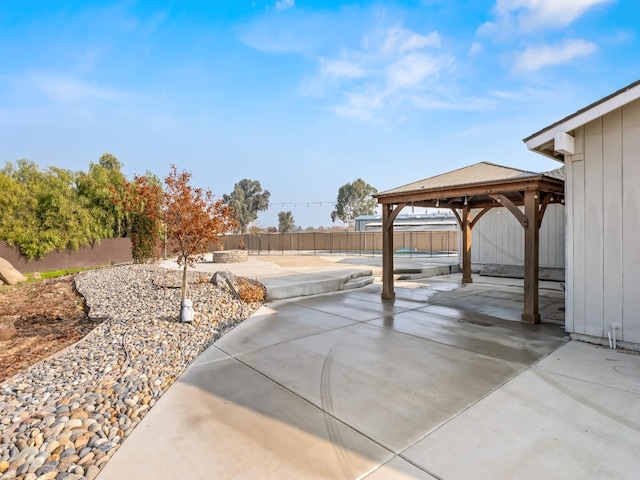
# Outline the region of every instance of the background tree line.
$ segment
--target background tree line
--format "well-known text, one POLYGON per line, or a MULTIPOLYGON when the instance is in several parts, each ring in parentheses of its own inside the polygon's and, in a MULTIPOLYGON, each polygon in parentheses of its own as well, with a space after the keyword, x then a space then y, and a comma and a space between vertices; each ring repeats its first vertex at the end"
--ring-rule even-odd
MULTIPOLYGON (((7 162, 0 172, 0 239, 18 247, 22 255, 32 259, 40 258, 51 251, 63 249, 74 250, 84 245, 90 245, 104 238, 131 237, 134 261, 145 261, 157 255, 160 240, 168 237, 169 227, 166 222, 169 202, 162 180, 151 172, 129 181, 121 170, 123 166, 114 155, 106 153, 95 163, 90 163, 87 172, 76 172, 56 167, 41 168, 34 162, 20 159, 14 164, 7 162)), ((224 194, 217 204, 217 212, 221 215, 223 205, 229 206, 217 225, 224 225, 224 232, 233 229, 245 234, 254 225, 259 211, 268 210, 270 191, 263 190, 259 181, 244 179, 234 185, 231 195, 224 194)), ((359 179, 340 188, 335 210, 331 215, 332 221, 340 220, 346 228, 352 228, 355 216, 375 213, 376 201, 370 196, 377 190, 359 179)), ((272 227, 268 231, 290 232, 297 230, 292 213, 287 211, 278 214, 278 228, 272 227)), ((173 165, 171 173, 164 179, 166 185, 172 185, 173 190, 179 190, 173 177, 179 174, 173 165)), ((206 201, 213 203, 211 193, 206 191, 206 201)), ((188 182, 191 177, 182 175, 182 181, 188 182)), ((202 203, 198 208, 207 207, 202 203)))

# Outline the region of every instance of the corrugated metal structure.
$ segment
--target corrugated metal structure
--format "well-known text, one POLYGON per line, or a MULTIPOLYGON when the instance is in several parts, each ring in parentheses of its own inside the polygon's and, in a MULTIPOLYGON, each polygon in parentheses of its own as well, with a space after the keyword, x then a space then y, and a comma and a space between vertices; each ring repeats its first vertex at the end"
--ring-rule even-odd
MULTIPOLYGON (((524 266, 524 232, 521 226, 514 216, 504 208, 495 208, 485 214, 473 229, 472 234, 472 249, 471 254, 472 264, 487 264, 524 266)), ((539 267, 565 268, 565 208, 561 203, 548 206, 540 228, 539 267)), ((474 208, 471 215, 475 215, 480 211, 474 208)))
MULTIPOLYGON (((455 216, 449 212, 430 212, 422 214, 402 214, 397 216, 394 222, 394 227, 396 231, 454 231, 458 230, 458 224, 455 216)), ((355 231, 382 231, 382 215, 368 215, 366 216, 360 216, 355 219, 355 231)))

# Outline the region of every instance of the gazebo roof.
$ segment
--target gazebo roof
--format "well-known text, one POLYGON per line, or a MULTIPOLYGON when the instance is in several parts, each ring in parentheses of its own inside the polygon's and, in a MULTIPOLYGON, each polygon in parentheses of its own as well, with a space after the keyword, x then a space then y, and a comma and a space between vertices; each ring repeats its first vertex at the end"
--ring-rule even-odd
POLYGON ((546 173, 538 173, 499 165, 488 162, 480 162, 469 166, 431 177, 378 193, 374 197, 378 199, 378 203, 412 203, 419 206, 432 207, 436 206, 460 208, 465 201, 479 207, 483 207, 494 201, 488 195, 501 193, 507 196, 518 205, 523 199, 522 191, 534 189, 563 195, 564 183, 560 169, 546 173))
POLYGON ((454 187, 484 183, 516 178, 535 176, 540 175, 536 173, 499 165, 487 162, 480 162, 475 164, 445 173, 424 179, 402 186, 381 192, 376 196, 384 196, 390 194, 404 193, 416 191, 454 187))

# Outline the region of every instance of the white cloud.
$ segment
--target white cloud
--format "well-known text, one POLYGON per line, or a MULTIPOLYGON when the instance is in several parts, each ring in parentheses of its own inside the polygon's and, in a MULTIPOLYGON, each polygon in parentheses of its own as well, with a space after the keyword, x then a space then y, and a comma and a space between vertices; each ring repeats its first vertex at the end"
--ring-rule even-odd
POLYGON ((439 33, 435 31, 425 34, 420 33, 396 25, 387 29, 367 32, 363 37, 360 48, 341 52, 341 59, 322 58, 320 74, 331 81, 342 80, 341 84, 331 86, 335 90, 343 90, 349 92, 343 94, 346 102, 333 106, 332 110, 343 116, 360 120, 379 122, 397 107, 425 108, 424 103, 420 104, 420 99, 428 87, 436 82, 442 72, 454 63, 453 57, 441 51, 441 39, 439 33))
POLYGON ((355 119, 376 122, 392 117, 396 120, 400 118, 399 111, 405 108, 423 109, 438 102, 424 102, 419 106, 419 98, 429 93, 433 98, 433 88, 442 82, 442 77, 455 63, 455 58, 441 46, 443 42, 438 31, 423 32, 407 28, 401 23, 388 21, 386 9, 374 9, 373 19, 368 19, 358 11, 347 9, 348 14, 314 14, 298 9, 292 19, 287 16, 266 17, 241 29, 242 40, 247 45, 267 53, 276 52, 299 55, 317 61, 317 70, 302 80, 298 93, 327 102, 329 109, 340 115, 355 119), (347 35, 327 35, 329 31, 348 32, 347 35))
POLYGON ((63 103, 83 102, 89 100, 116 100, 125 97, 126 93, 118 90, 85 81, 73 76, 51 72, 31 72, 23 74, 3 77, 6 85, 13 90, 13 94, 23 98, 36 99, 40 101, 42 97, 52 102, 63 103))
POLYGON ((478 54, 482 53, 483 49, 482 43, 474 42, 471 46, 469 50, 469 56, 474 56, 478 54))
POLYGON ((90 99, 109 100, 120 98, 122 94, 115 90, 108 88, 97 86, 72 77, 54 75, 38 74, 30 76, 30 81, 35 88, 51 100, 62 102, 72 102, 90 99))
POLYGON ((552 28, 559 29, 571 24, 577 19, 593 8, 614 1, 612 0, 497 0, 494 9, 497 18, 495 22, 487 22, 479 30, 483 33, 492 33, 515 29, 529 31, 552 28))
POLYGON ((398 88, 409 88, 419 86, 427 77, 435 75, 450 63, 452 62, 445 58, 437 58, 422 53, 414 52, 402 57, 387 68, 388 81, 390 89, 394 90, 398 88))
POLYGON ((280 1, 276 1, 275 6, 276 10, 281 11, 291 8, 295 6, 295 0, 278 0, 280 1))
POLYGON ((439 47, 441 42, 440 37, 437 31, 432 32, 427 35, 422 35, 400 27, 393 27, 386 32, 384 43, 382 47, 382 52, 387 54, 398 53, 403 53, 422 49, 426 47, 439 47))
POLYGON ((579 39, 566 40, 556 45, 546 45, 528 48, 519 55, 514 64, 514 69, 518 71, 527 72, 537 70, 544 67, 564 64, 576 58, 589 55, 597 51, 598 47, 594 43, 579 39))
POLYGON ((345 95, 347 100, 345 104, 333 106, 331 109, 340 115, 349 118, 376 123, 380 123, 380 119, 377 114, 385 105, 385 100, 384 95, 370 87, 358 92, 350 92, 345 95))
POLYGON ((325 76, 339 78, 360 78, 366 75, 365 70, 361 67, 353 63, 346 60, 335 60, 320 58, 321 68, 321 74, 325 76))

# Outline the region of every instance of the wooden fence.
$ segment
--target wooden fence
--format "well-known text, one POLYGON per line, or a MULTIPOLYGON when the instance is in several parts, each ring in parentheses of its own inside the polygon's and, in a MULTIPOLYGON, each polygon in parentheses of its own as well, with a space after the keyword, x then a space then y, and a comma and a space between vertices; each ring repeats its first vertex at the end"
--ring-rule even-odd
POLYGON ((6 241, 0 241, 0 256, 11 263, 21 273, 43 272, 48 271, 92 267, 121 263, 132 262, 131 249, 131 243, 129 238, 113 238, 109 239, 103 239, 92 246, 82 246, 77 251, 59 250, 48 253, 40 260, 30 260, 20 254, 19 248, 10 246, 6 241))
MULTIPOLYGON (((231 235, 223 237, 223 249, 228 250, 245 248, 250 254, 298 254, 302 255, 321 254, 382 255, 382 232, 300 232, 287 234, 269 234, 231 235)), ((132 262, 130 238, 117 238, 115 239, 104 239, 92 246, 81 247, 76 251, 61 250, 52 252, 39 260, 29 260, 22 256, 17 248, 0 241, 0 256, 10 262, 21 273, 90 267, 132 262)), ((458 252, 458 231, 424 231, 422 232, 394 232, 394 248, 397 253, 435 256, 453 254, 458 252)), ((171 250, 167 248, 167 254, 172 255, 171 250)))
MULTIPOLYGON (((244 248, 253 254, 269 254, 279 252, 291 254, 316 254, 314 253, 373 255, 380 255, 382 251, 382 232, 298 232, 284 234, 278 233, 239 235, 229 235, 224 237, 223 248, 227 250, 244 248)), ((457 253, 458 249, 458 231, 422 231, 420 232, 394 232, 394 251, 399 252, 413 254, 439 255, 457 253)))

